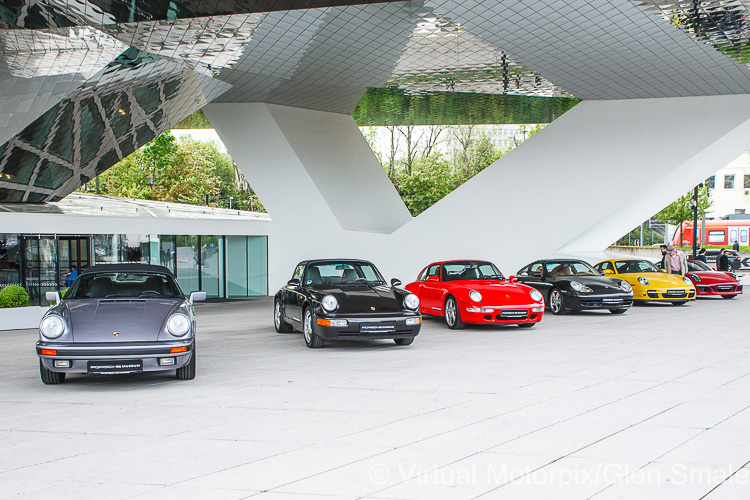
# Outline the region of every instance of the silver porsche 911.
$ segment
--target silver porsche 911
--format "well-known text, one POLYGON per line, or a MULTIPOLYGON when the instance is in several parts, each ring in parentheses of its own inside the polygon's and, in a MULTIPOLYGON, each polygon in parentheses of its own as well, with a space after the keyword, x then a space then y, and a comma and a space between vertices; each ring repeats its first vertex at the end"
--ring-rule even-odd
POLYGON ((47 292, 47 299, 56 303, 42 318, 36 350, 40 360, 40 375, 44 384, 58 384, 64 382, 67 373, 118 374, 176 369, 177 379, 192 380, 196 373, 196 359, 195 342, 196 326, 193 302, 206 299, 206 292, 192 292, 188 298, 183 294, 174 276, 166 267, 141 264, 105 264, 89 267, 79 276, 61 299, 58 292, 47 292))

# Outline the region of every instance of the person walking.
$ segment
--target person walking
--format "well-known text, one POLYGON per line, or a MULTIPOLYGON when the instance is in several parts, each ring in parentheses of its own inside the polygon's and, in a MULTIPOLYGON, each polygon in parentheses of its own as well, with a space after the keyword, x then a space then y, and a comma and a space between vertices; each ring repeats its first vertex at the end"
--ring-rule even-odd
POLYGON ((699 260, 705 263, 707 263, 707 257, 706 250, 705 248, 701 248, 698 253, 697 258, 699 260))
POLYGON ((740 248, 740 246, 738 240, 735 240, 732 247, 734 251, 735 251, 739 252, 740 248))
POLYGON ((667 248, 667 253, 664 260, 665 267, 664 268, 667 273, 681 275, 685 275, 687 271, 687 259, 685 253, 676 249, 673 245, 667 248))
POLYGON ((726 253, 725 249, 721 248, 716 260, 716 271, 722 271, 729 272, 729 259, 726 253))

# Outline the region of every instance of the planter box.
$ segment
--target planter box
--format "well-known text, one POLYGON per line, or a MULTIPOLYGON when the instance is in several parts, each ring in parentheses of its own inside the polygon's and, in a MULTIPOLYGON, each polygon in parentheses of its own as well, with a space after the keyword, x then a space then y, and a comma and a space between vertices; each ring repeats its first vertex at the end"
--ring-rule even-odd
POLYGON ((0 330, 34 329, 38 329, 41 320, 43 316, 49 308, 48 307, 30 306, 29 307, 9 308, 0 308, 0 330))

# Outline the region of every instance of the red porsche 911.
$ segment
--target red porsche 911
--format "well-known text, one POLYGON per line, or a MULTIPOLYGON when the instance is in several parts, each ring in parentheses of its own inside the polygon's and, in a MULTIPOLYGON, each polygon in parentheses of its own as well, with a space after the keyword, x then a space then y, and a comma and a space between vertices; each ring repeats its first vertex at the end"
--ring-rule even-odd
POLYGON ((706 264, 701 261, 693 260, 688 260, 688 277, 692 282, 696 289, 698 296, 717 295, 725 299, 732 299, 743 292, 743 285, 738 279, 737 275, 730 272, 725 272, 715 271, 706 264))
POLYGON ((421 271, 416 281, 409 284, 404 288, 420 297, 420 313, 444 317, 448 327, 452 329, 462 329, 466 323, 485 324, 516 324, 520 327, 532 327, 542 319, 545 305, 542 294, 533 288, 516 282, 515 276, 507 280, 493 263, 485 261, 458 260, 432 263, 421 271))

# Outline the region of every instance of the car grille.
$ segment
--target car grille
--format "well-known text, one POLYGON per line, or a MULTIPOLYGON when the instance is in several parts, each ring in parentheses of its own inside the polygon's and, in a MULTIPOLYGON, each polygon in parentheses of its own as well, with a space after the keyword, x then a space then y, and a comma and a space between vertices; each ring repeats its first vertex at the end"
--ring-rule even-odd
POLYGON ((581 307, 588 308, 613 308, 628 307, 632 305, 633 300, 630 298, 581 298, 580 303, 581 307))

